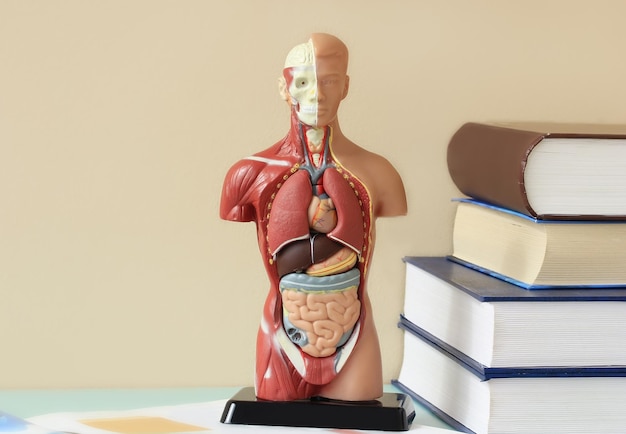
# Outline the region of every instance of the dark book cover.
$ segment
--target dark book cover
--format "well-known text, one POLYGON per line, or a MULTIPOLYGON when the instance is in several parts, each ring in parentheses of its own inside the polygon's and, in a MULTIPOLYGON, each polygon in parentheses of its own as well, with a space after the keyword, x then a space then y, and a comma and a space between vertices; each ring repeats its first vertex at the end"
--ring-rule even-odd
POLYGON ((585 219, 589 218, 602 219, 625 218, 626 216, 598 215, 591 216, 579 215, 540 215, 530 204, 526 193, 524 175, 529 156, 540 142, 546 138, 596 138, 605 139, 626 138, 626 125, 588 125, 536 123, 500 125, 470 122, 461 126, 451 138, 447 151, 447 163, 450 176, 457 187, 463 194, 487 202, 539 218, 568 219, 585 219))
POLYGON ((408 256, 403 258, 403 262, 417 267, 444 281, 450 285, 470 295, 481 302, 534 302, 557 301, 626 301, 626 287, 606 288, 607 287, 587 288, 574 287, 554 289, 550 287, 536 288, 542 290, 530 290, 509 282, 502 278, 497 278, 491 275, 485 270, 478 271, 467 264, 468 266, 457 263, 458 260, 451 257, 422 257, 408 256))

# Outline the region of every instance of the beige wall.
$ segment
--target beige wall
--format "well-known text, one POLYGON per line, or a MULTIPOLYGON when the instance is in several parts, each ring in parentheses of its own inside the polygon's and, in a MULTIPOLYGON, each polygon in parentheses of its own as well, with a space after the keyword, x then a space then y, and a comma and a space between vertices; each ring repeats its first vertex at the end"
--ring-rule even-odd
POLYGON ((466 120, 543 121, 621 123, 626 113, 625 1, 504 1, 305 1, 284 0, 262 1, 0 1, 0 379, 0 387, 193 386, 252 385, 255 334, 267 285, 255 241, 254 225, 223 222, 217 217, 222 178, 230 164, 279 140, 288 128, 288 110, 277 94, 276 83, 286 52, 316 30, 339 35, 351 48, 351 92, 340 112, 344 132, 360 145, 388 157, 405 181, 409 204, 409 216, 378 221, 378 243, 369 284, 384 355, 385 380, 397 376, 402 354, 401 335, 395 324, 402 307, 404 278, 403 255, 443 255, 450 251, 452 208, 449 199, 458 194, 448 177, 444 153, 451 134, 466 120))

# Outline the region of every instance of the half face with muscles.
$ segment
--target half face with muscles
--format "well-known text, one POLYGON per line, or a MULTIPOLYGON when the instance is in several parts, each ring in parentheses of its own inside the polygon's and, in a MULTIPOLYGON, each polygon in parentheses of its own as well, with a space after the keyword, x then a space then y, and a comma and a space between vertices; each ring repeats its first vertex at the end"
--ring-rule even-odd
POLYGON ((317 83, 317 79, 314 65, 302 66, 289 68, 286 72, 290 77, 288 88, 290 99, 297 116, 300 121, 310 126, 317 126, 318 104, 317 83))
POLYGON ((332 50, 329 55, 327 46, 321 40, 316 45, 317 39, 313 38, 306 43, 298 45, 291 50, 286 59, 283 74, 285 82, 285 97, 291 104, 300 122, 313 127, 325 127, 335 120, 340 103, 347 94, 349 80, 346 74, 347 57, 342 55, 341 50, 332 50))

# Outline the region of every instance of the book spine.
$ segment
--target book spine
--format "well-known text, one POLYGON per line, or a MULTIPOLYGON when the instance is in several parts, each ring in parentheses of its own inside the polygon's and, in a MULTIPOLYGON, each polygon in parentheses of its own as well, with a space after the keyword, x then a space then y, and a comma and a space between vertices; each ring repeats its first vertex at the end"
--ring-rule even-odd
POLYGON ((406 394, 426 408, 444 422, 459 431, 471 434, 477 434, 461 423, 422 397, 408 386, 397 379, 392 379, 391 384, 398 389, 406 394))
POLYGON ((537 144, 545 137, 544 133, 502 127, 476 123, 465 123, 451 138, 447 151, 447 164, 450 175, 457 188, 465 195, 537 218, 536 213, 529 204, 524 185, 524 172, 529 155, 537 144))

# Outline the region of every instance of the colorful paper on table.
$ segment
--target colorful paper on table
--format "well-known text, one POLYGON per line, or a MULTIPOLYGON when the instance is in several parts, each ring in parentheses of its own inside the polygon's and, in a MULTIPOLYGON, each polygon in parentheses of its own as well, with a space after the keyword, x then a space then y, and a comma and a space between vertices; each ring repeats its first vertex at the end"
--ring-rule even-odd
MULTIPOLYGON (((53 413, 32 417, 27 419, 32 423, 58 431, 76 434, 104 434, 108 433, 129 434, 159 434, 192 433, 199 434, 202 430, 206 433, 237 433, 253 430, 255 434, 291 434, 295 432, 311 433, 315 432, 341 434, 365 433, 370 434, 383 433, 379 431, 340 430, 334 429, 281 427, 265 426, 248 426, 220 423, 220 417, 227 400, 221 400, 208 402, 120 411, 106 411, 67 413, 53 413)), ((416 424, 414 422, 409 431, 421 434, 451 434, 457 431, 416 424)))
POLYGON ((207 431, 207 427, 201 427, 161 417, 153 416, 137 416, 133 417, 105 418, 81 420, 78 422, 91 427, 123 434, 164 434, 182 432, 207 431))

